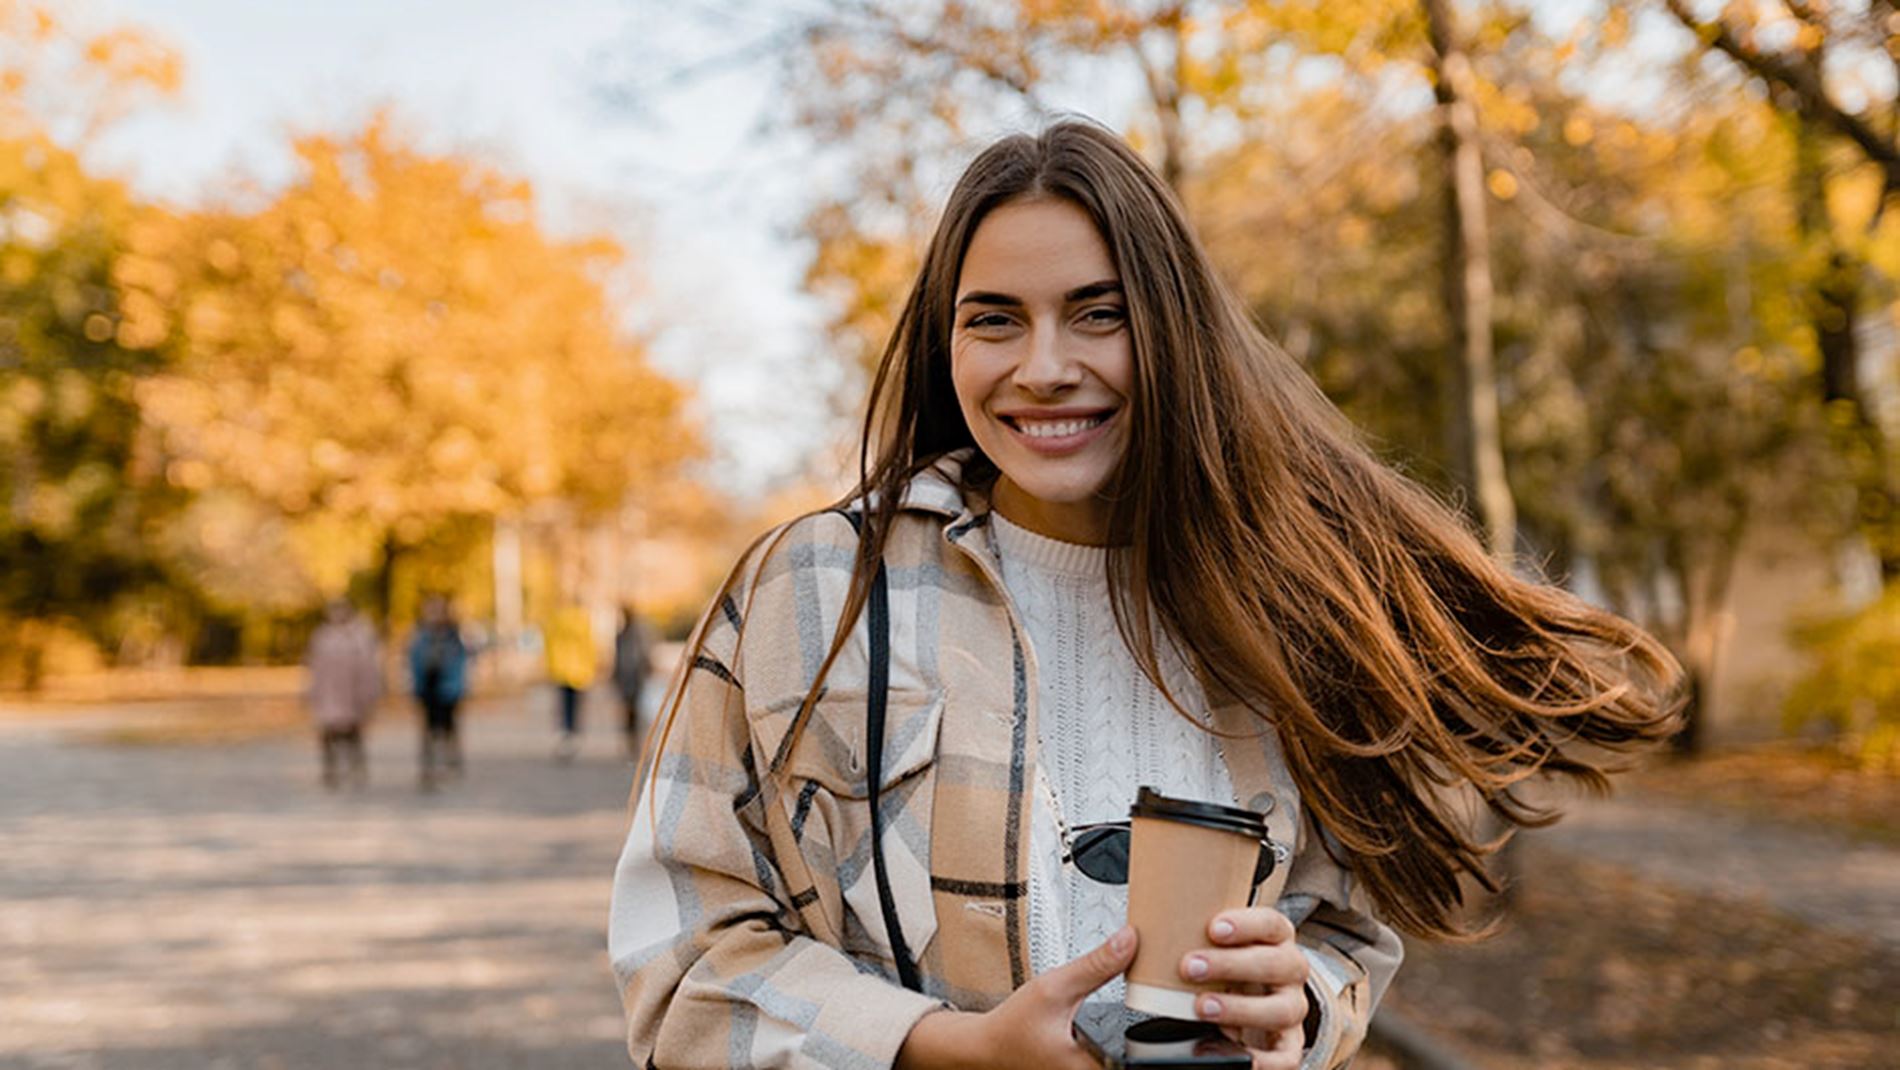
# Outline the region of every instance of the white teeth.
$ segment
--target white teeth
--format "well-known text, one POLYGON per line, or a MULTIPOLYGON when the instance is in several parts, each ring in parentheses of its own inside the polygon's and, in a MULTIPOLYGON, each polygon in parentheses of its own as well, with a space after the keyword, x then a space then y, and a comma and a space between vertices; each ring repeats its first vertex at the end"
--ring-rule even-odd
POLYGON ((1016 427, 1028 436, 1040 438, 1058 437, 1076 434, 1100 424, 1105 420, 1107 416, 1097 416, 1088 418, 1047 420, 1016 417, 1014 421, 1016 427))

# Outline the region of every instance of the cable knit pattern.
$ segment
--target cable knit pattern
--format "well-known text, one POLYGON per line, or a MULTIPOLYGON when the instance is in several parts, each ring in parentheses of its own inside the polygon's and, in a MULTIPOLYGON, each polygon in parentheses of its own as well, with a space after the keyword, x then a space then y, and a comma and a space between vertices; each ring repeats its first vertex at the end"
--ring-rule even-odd
MULTIPOLYGON (((991 525, 1003 580, 1024 624, 1036 660, 1039 762, 1031 831, 1032 853, 1029 891, 1031 962, 1038 974, 1095 948, 1126 921, 1126 886, 1099 884, 1062 862, 1058 815, 1071 826, 1126 818, 1138 787, 1144 784, 1176 796, 1232 803, 1232 784, 1216 738, 1179 715, 1140 669, 1116 627, 1106 577, 1106 550, 1044 538, 992 513, 991 525)), ((1163 643, 1160 665, 1170 690, 1189 712, 1205 714, 1204 697, 1180 657, 1163 643)), ((1119 1002, 1123 985, 1118 978, 1097 997, 1119 1002)))

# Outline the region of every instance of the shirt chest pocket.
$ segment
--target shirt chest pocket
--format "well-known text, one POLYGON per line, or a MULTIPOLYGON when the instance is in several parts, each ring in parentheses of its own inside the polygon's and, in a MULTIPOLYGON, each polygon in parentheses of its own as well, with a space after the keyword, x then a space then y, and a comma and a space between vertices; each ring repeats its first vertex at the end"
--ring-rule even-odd
MULTIPOLYGON (((838 898, 833 920, 846 952, 895 968, 879 897, 872 853, 865 691, 828 691, 818 702, 785 767, 792 789, 787 795, 792 833, 811 873, 835 875, 838 898)), ((920 959, 937 928, 930 877, 930 843, 938 738, 943 710, 943 693, 932 690, 893 690, 888 693, 879 798, 882 850, 888 883, 904 940, 913 960, 920 959)))

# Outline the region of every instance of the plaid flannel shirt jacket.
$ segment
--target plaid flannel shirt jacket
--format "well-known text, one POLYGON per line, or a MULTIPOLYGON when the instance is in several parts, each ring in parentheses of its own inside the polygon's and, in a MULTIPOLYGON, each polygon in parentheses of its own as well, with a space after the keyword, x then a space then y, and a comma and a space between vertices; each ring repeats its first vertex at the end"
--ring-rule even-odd
MULTIPOLYGON (((1029 978, 1028 880, 1032 770, 1036 759, 1035 660, 1018 627, 989 548, 988 503, 959 489, 960 456, 953 454, 911 482, 885 554, 890 594, 890 683, 880 805, 886 865, 903 936, 921 971, 924 994, 898 985, 871 866, 864 738, 868 645, 864 615, 834 664, 802 735, 789 731, 833 636, 856 553, 856 528, 838 512, 808 515, 772 533, 740 566, 732 594, 707 611, 700 654, 674 674, 682 703, 634 812, 613 888, 609 949, 627 1017, 633 1063, 670 1070, 706 1067, 888 1068, 916 1019, 939 1007, 988 1010, 1029 978)), ((1307 992, 1320 1008, 1320 1028, 1302 1067, 1325 1070, 1349 1063, 1403 953, 1397 935, 1373 917, 1367 897, 1304 820, 1276 738, 1242 707, 1210 710, 1218 726, 1250 735, 1225 748, 1237 799, 1266 815, 1273 838, 1294 845, 1294 858, 1258 896, 1290 917, 1312 968, 1307 992)))

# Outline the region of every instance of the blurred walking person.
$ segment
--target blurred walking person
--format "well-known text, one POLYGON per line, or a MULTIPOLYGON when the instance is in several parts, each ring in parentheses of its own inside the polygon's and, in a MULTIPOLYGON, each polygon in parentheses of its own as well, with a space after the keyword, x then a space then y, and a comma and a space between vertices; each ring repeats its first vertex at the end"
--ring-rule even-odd
POLYGON ((342 766, 348 765, 347 777, 352 787, 361 790, 368 782, 363 737, 364 726, 382 694, 380 646, 373 628, 346 599, 335 599, 325 607, 324 620, 312 634, 305 658, 309 677, 305 701, 319 731, 321 782, 326 789, 336 791, 345 776, 342 766))
POLYGON ((586 610, 578 604, 569 604, 556 610, 546 630, 545 651, 548 675, 558 694, 561 735, 556 747, 556 759, 563 761, 572 760, 579 748, 580 716, 582 699, 596 679, 599 658, 591 622, 586 610))
POLYGON ((455 618, 452 603, 445 596, 433 595, 424 600, 421 618, 408 650, 413 690, 424 714, 420 764, 420 786, 424 791, 435 789, 441 774, 460 778, 465 767, 457 729, 457 710, 466 690, 468 653, 455 618))
POLYGON ((629 760, 638 761, 641 741, 641 718, 640 707, 646 679, 651 670, 650 639, 646 626, 630 604, 621 608, 620 626, 615 637, 613 679, 623 707, 625 741, 629 760))

